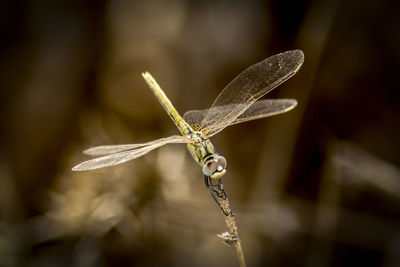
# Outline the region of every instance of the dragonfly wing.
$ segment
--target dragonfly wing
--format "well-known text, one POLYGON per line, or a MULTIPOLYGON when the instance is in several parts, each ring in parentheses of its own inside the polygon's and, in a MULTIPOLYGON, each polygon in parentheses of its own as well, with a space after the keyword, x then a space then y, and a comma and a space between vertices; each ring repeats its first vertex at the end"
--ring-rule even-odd
POLYGON ((146 145, 128 150, 118 152, 101 157, 86 161, 79 164, 72 168, 73 171, 80 171, 96 169, 104 167, 111 166, 123 163, 130 160, 134 159, 146 154, 151 151, 157 148, 170 143, 188 143, 192 141, 190 139, 183 136, 173 136, 164 138, 153 141, 146 145))
POLYGON ((83 151, 84 154, 92 156, 99 156, 112 154, 129 150, 136 149, 147 145, 144 143, 142 144, 132 144, 112 145, 106 145, 98 146, 87 149, 83 151))
POLYGON ((211 107, 203 119, 200 124, 202 130, 207 136, 211 136, 217 133, 230 124, 237 118, 258 99, 291 77, 298 71, 304 60, 304 55, 302 51, 298 50, 293 50, 272 56, 250 67, 245 70, 226 86, 216 99, 211 107), (231 109, 221 107, 231 105, 231 109))
MULTIPOLYGON (((267 117, 283 113, 288 111, 292 109, 297 105, 297 101, 293 99, 271 99, 267 100, 261 100, 254 103, 238 117, 227 126, 228 126, 248 121, 267 117)), ((183 117, 193 128, 199 127, 201 122, 209 111, 209 109, 205 109, 203 110, 192 110, 185 113, 183 117)), ((229 104, 231 105, 220 106, 219 110, 223 111, 226 110, 232 110, 236 108, 237 104, 229 104)))
POLYGON ((246 110, 237 118, 229 125, 231 125, 253 120, 259 119, 284 113, 296 107, 297 103, 296 99, 272 99, 268 100, 263 100, 255 102, 252 106, 246 110))
POLYGON ((200 130, 202 121, 206 115, 208 113, 209 109, 204 109, 202 110, 191 110, 184 113, 183 118, 192 128, 196 131, 200 130))
POLYGON ((107 155, 125 151, 130 150, 138 149, 139 148, 149 146, 155 144, 168 142, 166 143, 185 143, 187 139, 185 136, 175 135, 173 136, 167 137, 144 143, 134 144, 111 145, 98 146, 87 149, 83 151, 83 153, 88 155, 95 156, 107 155))
MULTIPOLYGON (((199 110, 191 110, 184 113, 183 118, 194 130, 201 130, 201 124, 204 119, 209 113, 211 108, 207 109, 199 110)), ((221 113, 225 113, 228 111, 233 110, 238 107, 238 104, 228 104, 230 105, 219 106, 218 109, 214 109, 215 112, 216 110, 221 113)))

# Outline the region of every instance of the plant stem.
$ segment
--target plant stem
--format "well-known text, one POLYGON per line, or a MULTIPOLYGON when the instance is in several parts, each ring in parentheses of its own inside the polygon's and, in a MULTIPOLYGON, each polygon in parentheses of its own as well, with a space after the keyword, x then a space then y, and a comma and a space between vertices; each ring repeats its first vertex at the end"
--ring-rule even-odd
POLYGON ((206 186, 208 190, 218 205, 221 209, 225 217, 225 223, 229 231, 216 235, 220 238, 229 246, 234 245, 235 247, 236 253, 239 261, 240 267, 245 267, 246 265, 240 239, 238 233, 238 228, 237 228, 234 215, 230 208, 229 204, 229 200, 223 186, 221 179, 214 179, 205 175, 205 180, 206 186), (212 180, 216 180, 217 182, 215 185, 212 180))
POLYGON ((221 205, 224 209, 225 221, 227 227, 229 231, 230 239, 228 240, 225 238, 219 237, 222 238, 228 245, 234 244, 237 256, 241 267, 245 267, 246 265, 242 248, 240 239, 238 233, 238 228, 237 228, 234 215, 231 210, 229 206, 229 201, 227 197, 226 198, 221 200, 221 205))

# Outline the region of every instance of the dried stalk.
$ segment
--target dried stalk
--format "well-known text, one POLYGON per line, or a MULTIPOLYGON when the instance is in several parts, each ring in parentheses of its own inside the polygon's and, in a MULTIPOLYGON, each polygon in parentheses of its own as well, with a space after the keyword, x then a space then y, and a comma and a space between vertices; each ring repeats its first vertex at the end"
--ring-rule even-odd
POLYGON ((225 223, 229 231, 216 235, 221 238, 226 245, 230 246, 234 245, 239 262, 241 267, 245 267, 246 265, 240 239, 238 233, 238 229, 235 222, 235 218, 233 213, 230 208, 228 198, 223 185, 221 179, 216 179, 210 178, 212 177, 205 176, 205 180, 206 186, 208 190, 218 205, 221 209, 225 217, 225 223), (212 184, 214 180, 218 181, 216 184, 212 184))

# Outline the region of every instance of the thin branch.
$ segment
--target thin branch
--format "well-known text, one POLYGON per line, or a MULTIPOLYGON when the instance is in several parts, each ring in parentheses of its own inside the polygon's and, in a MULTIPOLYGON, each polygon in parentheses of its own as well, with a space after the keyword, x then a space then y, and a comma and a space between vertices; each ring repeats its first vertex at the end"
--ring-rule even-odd
POLYGON ((225 223, 229 231, 216 235, 223 240, 223 242, 229 246, 234 245, 239 262, 241 267, 245 267, 246 265, 240 239, 238 233, 238 229, 235 222, 235 218, 233 213, 230 208, 229 204, 229 200, 226 193, 221 179, 215 179, 208 176, 204 176, 206 186, 211 195, 221 209, 225 217, 225 223), (212 182, 214 181, 218 182, 215 184, 212 182))

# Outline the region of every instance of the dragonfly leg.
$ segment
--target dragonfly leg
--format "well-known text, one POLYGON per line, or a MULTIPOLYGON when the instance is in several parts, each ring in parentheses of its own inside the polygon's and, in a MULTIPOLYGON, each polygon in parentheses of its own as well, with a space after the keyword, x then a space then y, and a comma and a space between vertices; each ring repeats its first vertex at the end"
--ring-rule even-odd
POLYGON ((226 201, 227 197, 226 193, 223 186, 222 181, 220 178, 216 179, 209 176, 204 175, 205 183, 207 190, 208 190, 215 201, 225 215, 226 216, 233 216, 233 214, 228 208, 228 210, 222 205, 222 201, 226 201), (213 183, 213 180, 216 180, 216 183, 213 183))

